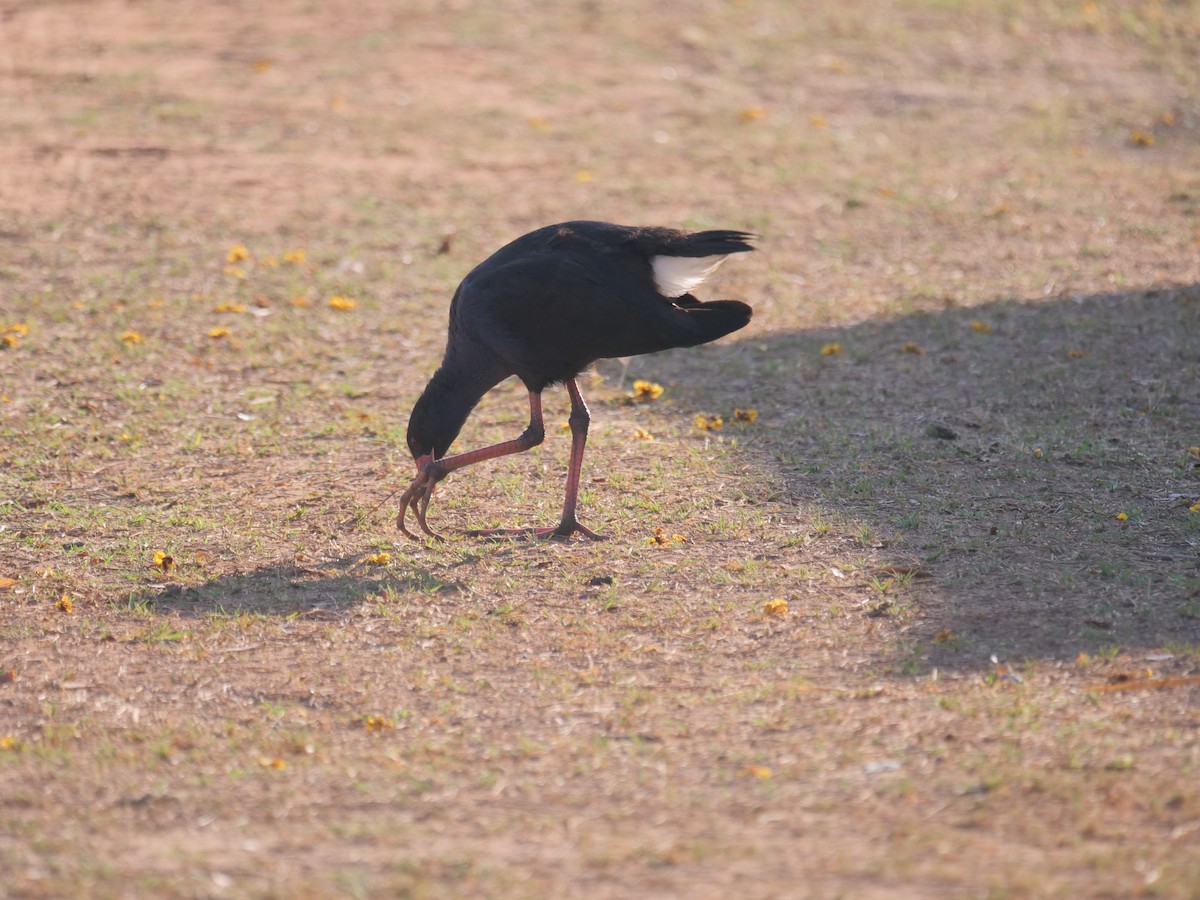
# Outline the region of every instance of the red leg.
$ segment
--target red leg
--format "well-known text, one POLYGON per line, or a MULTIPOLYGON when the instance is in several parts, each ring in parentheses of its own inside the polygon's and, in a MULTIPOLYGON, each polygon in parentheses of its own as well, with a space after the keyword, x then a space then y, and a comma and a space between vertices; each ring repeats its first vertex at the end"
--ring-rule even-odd
POLYGON ((426 513, 434 488, 438 482, 452 472, 471 464, 498 457, 525 451, 541 443, 544 438, 544 426, 540 394, 531 391, 529 395, 530 407, 530 424, 518 438, 498 444, 438 460, 423 457, 417 461, 419 473, 400 499, 400 512, 397 519, 397 527, 409 538, 418 539, 406 526, 405 520, 410 509, 422 531, 432 537, 443 537, 430 529, 426 521, 426 513))
POLYGON ((602 536, 579 523, 576 517, 576 511, 582 464, 590 418, 588 409, 575 380, 571 379, 565 383, 571 399, 572 409, 569 420, 572 436, 572 444, 563 511, 560 522, 556 527, 513 529, 487 529, 467 532, 470 536, 485 537, 495 537, 508 536, 542 538, 568 537, 573 533, 578 532, 593 540, 603 540, 602 536))
POLYGON ((603 537, 579 523, 576 517, 576 510, 582 465, 590 419, 590 413, 575 380, 571 379, 565 383, 573 406, 569 420, 572 436, 572 448, 569 464, 563 512, 560 523, 554 533, 560 536, 567 536, 576 531, 595 541, 603 537))

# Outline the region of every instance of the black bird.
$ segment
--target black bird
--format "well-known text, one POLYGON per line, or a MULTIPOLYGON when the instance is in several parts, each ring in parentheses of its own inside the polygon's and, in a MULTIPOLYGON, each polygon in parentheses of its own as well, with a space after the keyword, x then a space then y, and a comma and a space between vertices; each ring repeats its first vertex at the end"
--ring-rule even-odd
POLYGON ((472 535, 521 534, 539 537, 567 537, 576 531, 594 540, 602 537, 578 522, 575 509, 590 415, 575 378, 597 359, 629 356, 707 343, 741 328, 751 320, 751 306, 735 300, 701 302, 690 294, 731 254, 752 250, 750 233, 728 230, 690 232, 654 227, 630 227, 594 221, 575 221, 540 228, 509 243, 471 271, 458 287, 450 306, 448 339, 443 361, 416 403, 409 420, 407 441, 419 474, 401 497, 397 524, 407 537, 416 538, 404 524, 410 508, 420 528, 431 537, 440 537, 426 523, 426 511, 436 484, 450 473, 472 463, 529 450, 545 438, 540 394, 551 384, 564 383, 571 399, 570 427, 572 440, 564 507, 559 525, 551 528, 477 531, 472 535), (529 391, 530 421, 523 434, 512 440, 452 456, 444 456, 472 410, 490 389, 515 374, 529 391))

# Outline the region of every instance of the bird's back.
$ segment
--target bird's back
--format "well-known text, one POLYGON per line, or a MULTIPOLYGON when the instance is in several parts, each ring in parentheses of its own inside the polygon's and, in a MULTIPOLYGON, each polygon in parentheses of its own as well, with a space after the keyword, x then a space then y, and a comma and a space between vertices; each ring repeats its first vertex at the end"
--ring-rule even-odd
POLYGON ((749 323, 751 307, 737 301, 700 302, 689 294, 729 254, 751 250, 750 235, 737 231, 685 232, 662 228, 641 228, 582 221, 545 227, 525 235, 503 247, 468 274, 456 294, 451 310, 451 343, 468 344, 502 361, 533 390, 572 378, 597 359, 633 355, 709 342, 749 323))

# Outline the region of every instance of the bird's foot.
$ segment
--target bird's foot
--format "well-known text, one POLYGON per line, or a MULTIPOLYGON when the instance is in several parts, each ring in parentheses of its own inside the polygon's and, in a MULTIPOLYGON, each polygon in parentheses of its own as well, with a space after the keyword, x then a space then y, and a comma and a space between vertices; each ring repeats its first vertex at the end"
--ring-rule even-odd
POLYGON ((435 461, 424 466, 400 499, 400 511, 397 518, 397 526, 405 536, 413 540, 421 539, 406 527, 406 514, 411 510, 418 525, 425 534, 437 540, 444 540, 444 536, 430 528, 426 520, 426 512, 436 484, 446 475, 444 469, 435 461))
POLYGON ((573 519, 561 521, 558 526, 550 527, 504 528, 471 530, 464 533, 468 536, 489 539, 502 539, 507 538, 533 540, 567 540, 576 532, 591 540, 605 540, 606 536, 597 533, 573 519))

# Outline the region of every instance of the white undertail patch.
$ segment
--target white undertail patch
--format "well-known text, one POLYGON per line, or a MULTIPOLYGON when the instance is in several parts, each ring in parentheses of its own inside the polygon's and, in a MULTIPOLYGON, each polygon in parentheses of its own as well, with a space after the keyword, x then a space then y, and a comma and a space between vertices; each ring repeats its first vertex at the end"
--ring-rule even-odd
POLYGON ((651 258, 655 284, 661 294, 669 298, 676 298, 688 293, 706 280, 726 259, 726 255, 699 257, 665 256, 660 255, 651 258))

